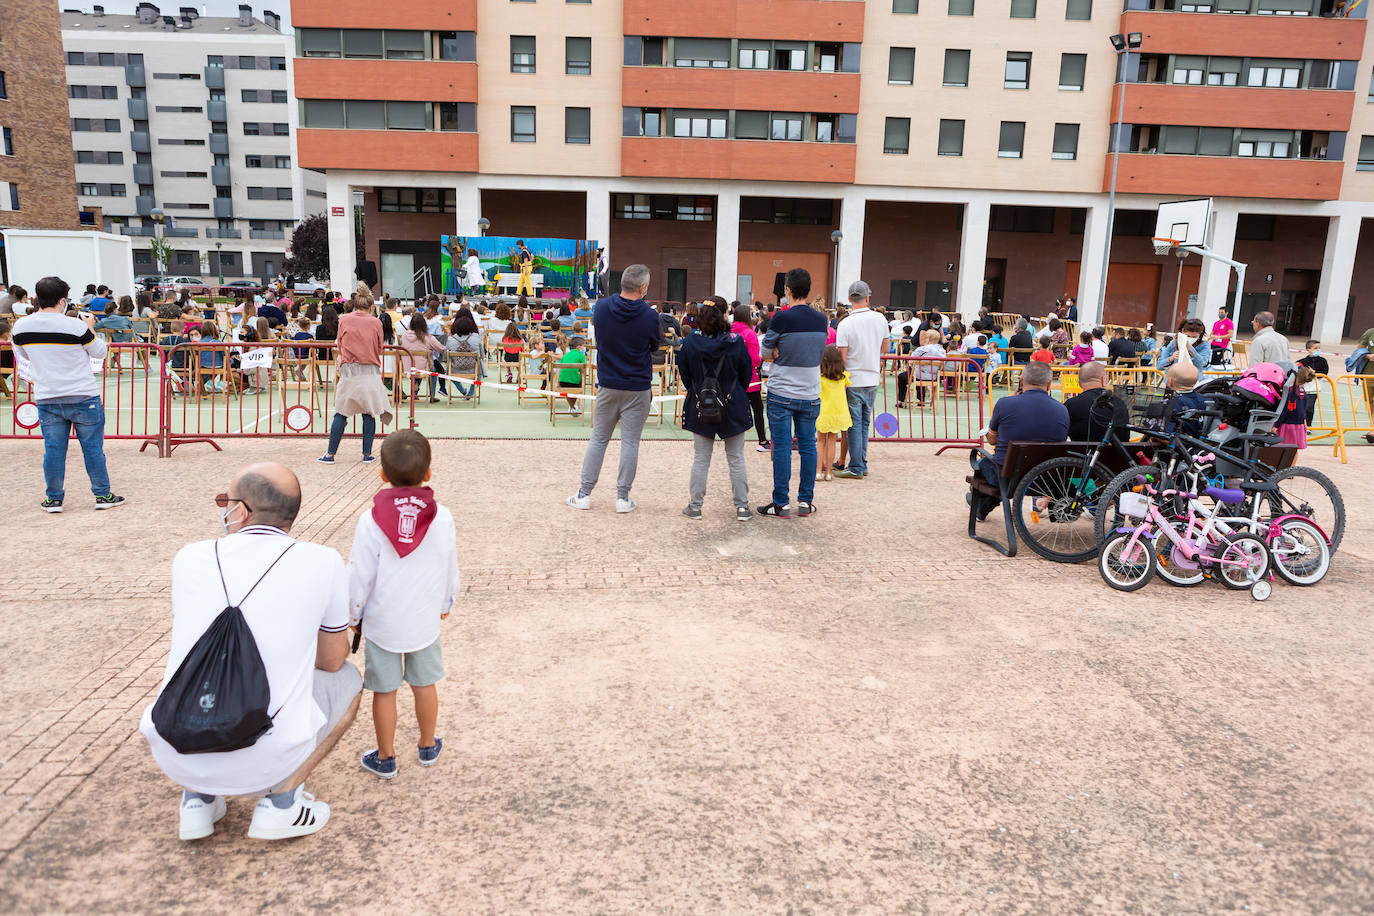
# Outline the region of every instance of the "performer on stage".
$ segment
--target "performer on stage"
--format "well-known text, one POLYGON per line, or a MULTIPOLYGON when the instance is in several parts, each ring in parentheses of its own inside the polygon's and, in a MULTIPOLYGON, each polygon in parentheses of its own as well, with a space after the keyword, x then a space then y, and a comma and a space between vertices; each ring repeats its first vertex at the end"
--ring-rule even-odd
POLYGON ((598 296, 606 296, 609 266, 609 258, 605 247, 603 246, 597 251, 596 278, 596 291, 598 296))
POLYGON ((533 295, 535 291, 532 281, 533 257, 522 238, 517 243, 517 256, 520 273, 520 277, 516 292, 520 295, 533 295))
POLYGON ((467 251, 467 258, 465 264, 465 285, 469 291, 485 292, 487 281, 478 256, 476 249, 470 247, 467 251))

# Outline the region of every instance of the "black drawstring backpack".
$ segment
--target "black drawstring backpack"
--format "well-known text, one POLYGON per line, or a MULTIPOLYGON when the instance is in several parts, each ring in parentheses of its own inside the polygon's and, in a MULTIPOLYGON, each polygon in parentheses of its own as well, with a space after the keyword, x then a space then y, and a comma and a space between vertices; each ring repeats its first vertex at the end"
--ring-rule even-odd
POLYGON ((184 754, 229 752, 251 746, 272 727, 274 713, 269 714, 270 686, 256 641, 239 605, 243 603, 294 544, 280 554, 237 604, 230 603, 215 543, 215 558, 227 606, 197 640, 156 700, 151 717, 158 734, 177 751, 184 754))

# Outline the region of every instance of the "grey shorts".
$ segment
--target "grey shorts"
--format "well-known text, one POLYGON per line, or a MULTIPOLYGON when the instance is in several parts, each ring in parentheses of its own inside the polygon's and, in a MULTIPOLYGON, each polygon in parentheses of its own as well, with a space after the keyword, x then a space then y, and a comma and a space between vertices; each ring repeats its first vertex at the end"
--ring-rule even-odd
POLYGON ((367 689, 379 693, 389 693, 398 689, 403 680, 414 688, 432 685, 445 676, 440 641, 436 640, 431 645, 415 652, 395 653, 376 646, 369 641, 365 647, 365 674, 362 685, 367 689))
POLYGON ((317 747, 337 726, 362 688, 361 678, 355 665, 346 662, 337 672, 331 672, 315 669, 312 690, 314 700, 326 717, 326 723, 316 732, 315 741, 317 747))

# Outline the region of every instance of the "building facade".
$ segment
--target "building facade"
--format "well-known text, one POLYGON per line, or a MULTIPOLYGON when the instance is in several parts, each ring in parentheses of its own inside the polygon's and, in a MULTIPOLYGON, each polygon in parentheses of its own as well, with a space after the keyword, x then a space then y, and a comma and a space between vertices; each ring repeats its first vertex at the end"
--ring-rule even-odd
POLYGON ((1154 255, 1150 242, 1160 201, 1215 197, 1212 250, 1250 263, 1238 318, 1268 308, 1287 332, 1332 341, 1374 323, 1374 183, 1374 95, 1364 5, 1323 0, 845 0, 404 0, 381 8, 356 0, 294 0, 295 91, 300 100, 299 162, 327 174, 333 286, 351 283, 354 266, 353 194, 363 192, 367 257, 380 263, 382 289, 405 296, 416 269, 438 266, 441 234, 477 234, 483 218, 489 234, 592 238, 608 243, 613 269, 641 261, 653 270, 651 296, 675 301, 707 295, 771 301, 776 274, 796 265, 810 268, 820 296, 863 276, 883 303, 899 308, 997 309, 1042 314, 1064 293, 1077 297, 1081 318, 1099 318, 1116 116, 1122 124, 1104 318, 1121 323, 1170 323, 1189 304, 1208 315, 1227 300, 1229 269, 1216 262, 1154 255))
POLYGON ((154 210, 163 213, 161 230, 174 252, 165 270, 169 275, 202 277, 207 283, 245 279, 263 280, 280 272, 293 227, 306 215, 324 211, 323 176, 301 169, 293 150, 296 110, 291 93, 292 39, 279 31, 279 19, 267 10, 260 21, 243 5, 238 18, 200 17, 193 7, 181 7, 173 17, 147 2, 137 4, 135 15, 106 15, 103 8, 61 13, 70 135, 63 141, 76 165, 76 189, 82 203, 101 206, 105 230, 134 236, 135 273, 146 276, 158 272, 148 243, 159 231, 154 210))
POLYGON ((67 154, 66 86, 62 76, 62 49, 60 24, 56 7, 29 8, 11 3, 0 6, 0 228, 75 229, 80 227, 72 160, 67 154))

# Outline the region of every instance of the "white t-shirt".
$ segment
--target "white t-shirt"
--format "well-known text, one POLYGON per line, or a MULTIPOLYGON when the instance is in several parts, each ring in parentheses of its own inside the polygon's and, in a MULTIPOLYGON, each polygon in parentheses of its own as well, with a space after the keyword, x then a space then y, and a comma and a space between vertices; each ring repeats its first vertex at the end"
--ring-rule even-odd
POLYGON ((255 639, 269 682, 273 727, 249 747, 229 752, 182 755, 166 743, 152 725, 152 703, 145 710, 139 727, 161 769, 176 783, 194 792, 222 795, 251 795, 275 787, 293 773, 315 750, 315 734, 327 721, 312 696, 318 631, 343 632, 348 626, 348 579, 342 557, 330 547, 295 541, 274 527, 250 526, 218 541, 204 541, 185 546, 175 557, 172 570, 172 638, 163 684, 173 675, 191 648, 226 606, 226 597, 217 572, 214 551, 216 542, 230 602, 239 604, 255 639), (244 595, 290 543, 294 545, 244 601, 244 595))
POLYGON ((1107 343, 1102 338, 1092 337, 1092 347, 1094 359, 1108 358, 1109 354, 1109 348, 1107 343))
POLYGON ((835 346, 847 349, 846 368, 849 373, 851 388, 875 387, 879 384, 881 355, 886 351, 885 343, 889 334, 888 324, 882 315, 869 308, 856 309, 838 324, 835 346))
POLYGON ((405 557, 401 557, 367 510, 357 521, 348 567, 351 621, 361 620, 363 633, 368 641, 387 651, 399 653, 419 651, 434 643, 440 636, 440 615, 448 611, 459 591, 460 579, 456 551, 456 530, 452 514, 440 504, 421 543, 405 557))

